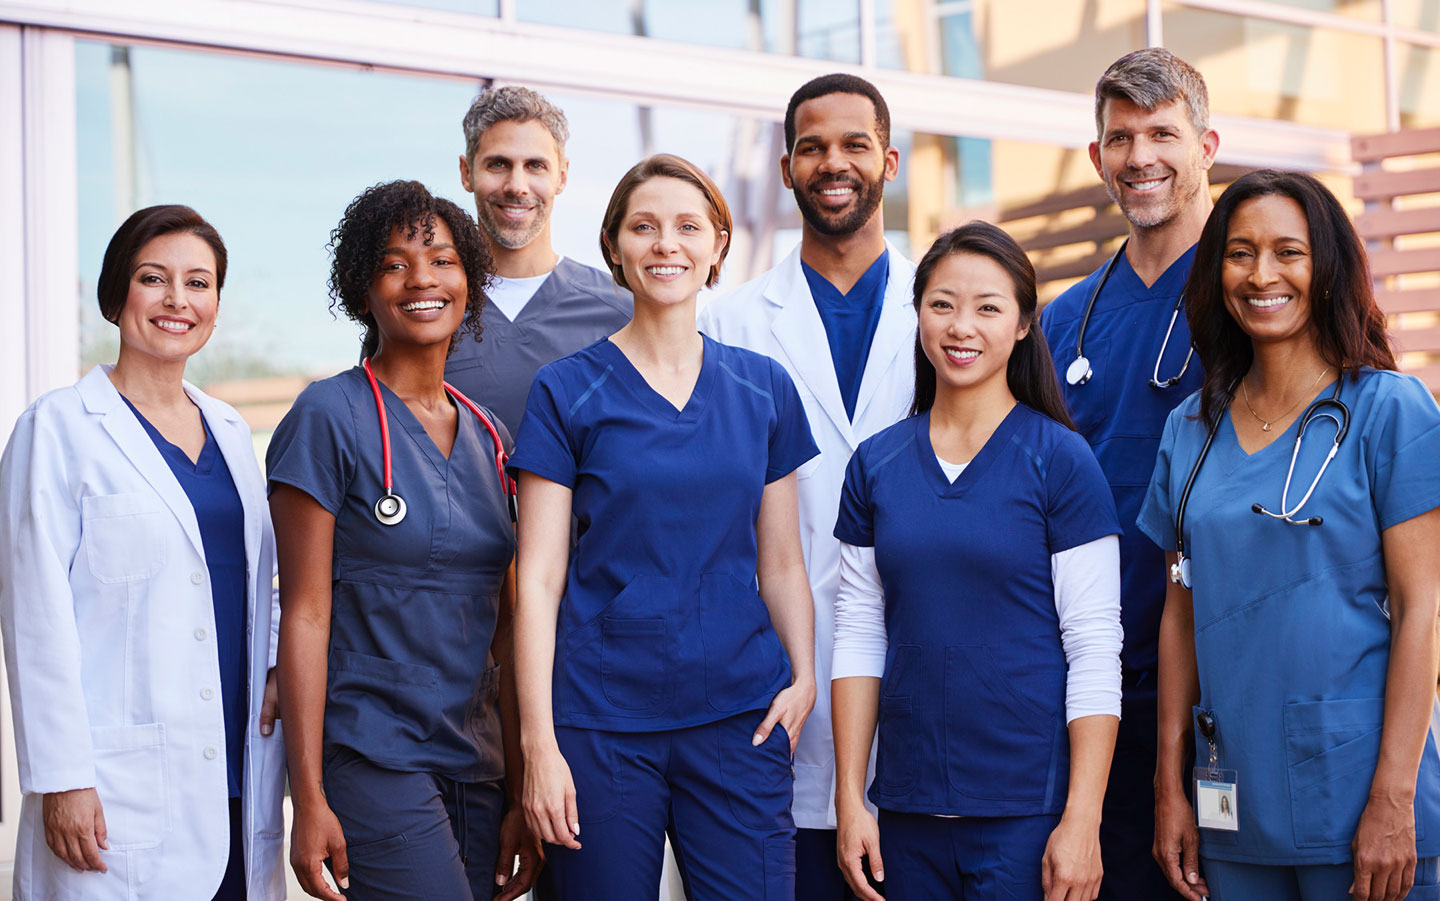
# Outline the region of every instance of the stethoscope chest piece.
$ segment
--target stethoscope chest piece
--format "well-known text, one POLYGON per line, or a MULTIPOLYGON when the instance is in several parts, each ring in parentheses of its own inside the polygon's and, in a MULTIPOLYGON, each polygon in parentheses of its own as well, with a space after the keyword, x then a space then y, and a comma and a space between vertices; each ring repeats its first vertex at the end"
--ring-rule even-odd
POLYGON ((1192 588, 1191 573, 1191 562, 1188 556, 1181 556, 1176 563, 1170 567, 1170 579, 1173 583, 1178 584, 1187 589, 1192 588))
POLYGON ((1072 386, 1082 385, 1089 381, 1094 373, 1087 358, 1081 354, 1067 368, 1065 377, 1068 384, 1072 386))
POLYGON ((405 502, 399 495, 392 493, 387 493, 377 500, 374 506, 374 513, 379 522, 387 526, 395 526, 405 519, 407 509, 405 502))

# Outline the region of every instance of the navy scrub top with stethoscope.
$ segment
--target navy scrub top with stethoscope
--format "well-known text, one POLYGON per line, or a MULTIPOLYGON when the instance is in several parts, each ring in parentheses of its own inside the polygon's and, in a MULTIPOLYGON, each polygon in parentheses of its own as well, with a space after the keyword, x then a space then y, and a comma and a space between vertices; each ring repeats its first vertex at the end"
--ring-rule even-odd
POLYGON ((968 816, 1032 816, 1062 813, 1068 795, 1069 749, 1065 702, 1067 663, 1062 644, 1051 569, 1051 556, 1121 531, 1108 485, 1089 447, 1078 434, 1018 402, 953 484, 941 469, 929 438, 929 412, 903 420, 860 444, 847 467, 834 537, 855 547, 872 547, 885 598, 887 652, 880 697, 878 757, 869 797, 879 808, 899 812, 968 816))
POLYGON ((818 454, 795 385, 782 367, 771 358, 704 338, 701 370, 687 403, 679 410, 651 387, 618 347, 606 338, 540 369, 531 390, 510 465, 570 488, 577 533, 557 625, 553 691, 555 725, 624 732, 650 732, 700 725, 766 706, 791 680, 790 664, 757 589, 757 521, 763 489, 818 454))
POLYGON ((268 479, 304 490, 335 517, 329 668, 324 729, 325 747, 347 747, 378 766, 401 771, 434 772, 465 783, 495 779, 504 775, 497 706, 498 682, 488 655, 498 613, 498 592, 514 554, 515 538, 497 467, 493 438, 475 416, 459 403, 456 439, 447 460, 405 403, 386 387, 380 386, 388 422, 393 484, 408 506, 404 520, 389 526, 376 519, 375 502, 385 494, 383 448, 375 397, 362 367, 356 367, 306 387, 274 433, 267 454, 268 479))
MULTIPOLYGON (((1191 557, 1195 641, 1201 697, 1199 708, 1213 715, 1218 767, 1237 772, 1238 832, 1201 829, 1203 855, 1215 859, 1271 865, 1338 864, 1351 860, 1351 845, 1378 760, 1390 642, 1382 531, 1440 505, 1440 411, 1424 385, 1409 375, 1364 369, 1357 379, 1321 388, 1317 400, 1336 396, 1349 410, 1349 428, 1306 504, 1294 509, 1335 443, 1338 421, 1314 415, 1295 454, 1302 415, 1269 445, 1249 455, 1238 444, 1229 411, 1222 412, 1210 450, 1197 473, 1194 468, 1209 430, 1198 418, 1198 393, 1175 410, 1168 420, 1139 526, 1162 549, 1176 550, 1176 508, 1187 481, 1195 473, 1182 525, 1186 551, 1191 557), (1292 457, 1296 457, 1288 491, 1293 524, 1254 511, 1256 505, 1279 512, 1292 457)), ((1419 858, 1440 856, 1440 761, 1433 736, 1427 737, 1414 801, 1419 858)), ((1196 729, 1196 749, 1201 762, 1208 758, 1208 744, 1196 729)))
MULTIPOLYGON (((1153 673, 1157 662, 1159 624, 1164 601, 1163 556, 1135 525, 1149 483, 1160 435, 1169 412, 1203 383, 1203 369, 1191 353, 1189 326, 1179 304, 1195 253, 1192 245, 1154 283, 1147 287, 1130 265, 1122 247, 1109 263, 1072 287, 1044 309, 1041 326, 1053 354, 1069 413, 1091 446, 1109 483, 1124 530, 1121 534, 1123 662, 1128 672, 1126 691, 1137 687, 1131 680, 1153 673), (1071 384, 1065 377, 1082 349, 1092 375, 1083 384, 1071 384)), ((1153 677, 1140 691, 1155 691, 1153 677)))

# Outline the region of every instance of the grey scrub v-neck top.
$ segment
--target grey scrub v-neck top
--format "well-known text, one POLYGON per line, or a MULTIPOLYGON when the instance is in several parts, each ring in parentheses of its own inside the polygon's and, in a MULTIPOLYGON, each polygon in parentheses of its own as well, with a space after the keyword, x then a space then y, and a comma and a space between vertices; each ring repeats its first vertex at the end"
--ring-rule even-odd
MULTIPOLYGON (((393 487, 409 507, 404 521, 390 527, 377 522, 372 505, 384 493, 381 435, 374 397, 362 369, 357 367, 306 387, 273 435, 266 458, 268 479, 302 489, 335 516, 330 646, 324 729, 325 748, 348 747, 377 765, 395 770, 432 772, 469 782, 499 778, 503 773, 494 666, 488 656, 497 616, 499 590, 514 553, 515 539, 496 469, 493 439, 469 409, 459 408, 456 440, 448 461, 404 403, 382 384, 391 445, 393 487)), ((510 437, 497 421, 504 442, 510 437)))

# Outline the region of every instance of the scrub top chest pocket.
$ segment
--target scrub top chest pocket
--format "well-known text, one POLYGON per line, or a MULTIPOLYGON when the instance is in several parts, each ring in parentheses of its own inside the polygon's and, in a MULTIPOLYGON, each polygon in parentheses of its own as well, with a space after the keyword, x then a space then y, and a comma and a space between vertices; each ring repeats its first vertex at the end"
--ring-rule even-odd
POLYGON ((817 453, 794 385, 773 359, 705 339, 700 375, 688 401, 679 409, 653 390, 618 348, 606 339, 539 370, 510 465, 571 488, 577 535, 559 615, 554 682, 556 725, 624 731, 654 731, 709 723, 736 712, 764 708, 790 678, 789 663, 755 585, 758 548, 755 527, 766 484, 790 473, 817 453))

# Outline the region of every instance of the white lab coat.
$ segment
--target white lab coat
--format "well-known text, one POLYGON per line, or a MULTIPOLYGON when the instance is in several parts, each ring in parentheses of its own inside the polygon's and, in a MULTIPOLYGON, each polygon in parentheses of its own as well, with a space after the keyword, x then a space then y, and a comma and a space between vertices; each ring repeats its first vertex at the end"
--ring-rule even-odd
POLYGON ((830 711, 830 685, 835 601, 839 584, 839 543, 833 535, 845 469, 858 443, 906 416, 913 398, 916 318, 911 291, 915 266, 887 243, 889 274, 881 312, 858 394, 854 423, 847 417, 823 324, 802 270, 799 247, 775 268, 711 302, 699 316, 699 330, 718 341, 765 353, 780 362, 795 381, 820 455, 801 467, 798 476, 801 539, 814 602, 817 701, 796 748, 793 814, 798 828, 835 829, 835 770, 830 711))
MULTIPOLYGON (((45 394, 18 419, 0 466, 0 613, 15 726, 22 800, 15 868, 16 899, 139 899, 209 901, 221 882, 230 855, 226 750, 211 590, 199 529, 184 489, 106 375, 110 367, 96 367, 74 385, 45 394), (107 873, 76 873, 53 854, 44 840, 41 794, 93 786, 98 790, 108 832, 107 873)), ((249 429, 234 409, 186 384, 231 471, 244 506, 249 644, 249 707, 242 805, 248 896, 256 901, 283 898, 283 740, 278 722, 272 736, 262 738, 257 727, 267 670, 274 662, 279 609, 272 592, 275 542, 249 429)))

